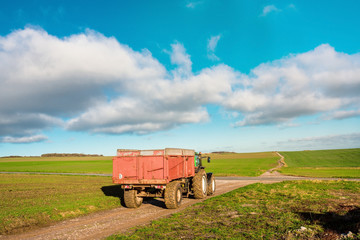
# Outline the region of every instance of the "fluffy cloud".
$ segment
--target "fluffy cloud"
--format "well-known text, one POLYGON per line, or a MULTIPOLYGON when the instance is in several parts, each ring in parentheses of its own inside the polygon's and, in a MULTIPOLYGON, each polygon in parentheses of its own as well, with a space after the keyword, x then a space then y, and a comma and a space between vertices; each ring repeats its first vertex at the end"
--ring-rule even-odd
POLYGON ((198 75, 191 76, 187 79, 177 79, 173 81, 162 79, 155 81, 146 88, 136 88, 131 96, 123 96, 116 98, 109 102, 100 102, 84 113, 68 122, 68 129, 81 131, 88 130, 95 132, 112 133, 116 134, 127 133, 132 133, 143 134, 172 128, 178 125, 188 123, 197 123, 207 121, 209 116, 206 110, 202 105, 222 102, 225 97, 231 92, 231 83, 235 81, 236 76, 230 68, 223 65, 201 71, 198 75), (136 99, 132 96, 138 96, 136 99))
POLYGON ((18 137, 36 135, 44 129, 55 126, 63 126, 67 129, 83 131, 110 133, 133 133, 142 134, 171 128, 186 123, 196 123, 209 120, 209 116, 203 104, 220 101, 227 92, 231 91, 231 83, 236 77, 230 67, 221 65, 203 70, 198 75, 193 75, 191 67, 192 63, 183 45, 179 43, 173 43, 170 55, 172 63, 177 66, 172 72, 168 72, 147 50, 138 53, 125 45, 120 44, 116 39, 91 31, 67 37, 61 39, 50 35, 41 29, 25 28, 0 38, 0 104, 1 125, 0 136, 13 136, 18 137))
POLYGON ((78 117, 69 121, 68 128, 71 130, 85 131, 89 130, 96 133, 100 132, 103 133, 118 134, 127 133, 146 134, 151 132, 158 131, 175 127, 176 125, 188 123, 196 123, 208 120, 208 115, 206 110, 200 107, 190 108, 189 110, 185 109, 176 109, 176 107, 164 106, 164 109, 160 106, 156 106, 156 103, 163 104, 160 102, 153 101, 148 103, 133 99, 119 98, 109 103, 102 103, 92 108, 78 117))
MULTIPOLYGON (((170 59, 175 68, 169 71, 146 50, 138 52, 110 37, 91 31, 63 38, 57 38, 40 29, 26 28, 0 38, 0 133, 1 141, 10 143, 33 142, 47 140, 40 132, 53 127, 60 127, 74 131, 84 131, 97 133, 118 134, 130 133, 143 134, 170 129, 185 124, 208 121, 210 117, 205 106, 209 104, 214 104, 234 113, 237 119, 234 126, 242 126, 272 124, 289 124, 294 118, 321 113, 332 119, 341 119, 358 115, 360 107, 360 54, 351 55, 337 52, 329 45, 322 45, 309 52, 289 56, 276 61, 262 64, 252 70, 248 75, 238 72, 227 65, 221 64, 193 73, 191 58, 182 44, 177 42, 171 45, 170 59)), ((220 35, 207 42, 210 51, 215 51, 220 35)))
POLYGON ((11 111, 11 109, 47 112, 51 113, 55 104, 55 111, 66 114, 75 112, 89 106, 89 93, 96 97, 102 93, 101 87, 115 84, 125 90, 130 87, 127 79, 131 78, 135 81, 162 77, 165 73, 163 66, 146 51, 141 53, 133 51, 129 47, 120 44, 113 38, 107 38, 96 32, 88 31, 83 34, 75 35, 62 39, 49 35, 45 31, 28 28, 23 30, 16 31, 5 37, 0 38, 0 44, 1 48, 0 57, 1 90, 0 101, 11 100, 5 105, 1 105, 0 111, 11 111), (45 102, 51 101, 51 104, 40 104, 45 102), (57 102, 61 98, 65 103, 57 102))
POLYGON ((320 113, 327 113, 335 111, 350 109, 359 109, 360 95, 359 97, 360 87, 360 55, 356 54, 352 55, 336 52, 331 46, 324 44, 311 51, 302 54, 292 55, 279 60, 261 65, 252 70, 250 74, 239 79, 239 83, 241 87, 232 92, 224 104, 229 109, 241 112, 245 115, 244 119, 238 122, 234 125, 238 126, 272 124, 291 121, 293 118, 320 113))

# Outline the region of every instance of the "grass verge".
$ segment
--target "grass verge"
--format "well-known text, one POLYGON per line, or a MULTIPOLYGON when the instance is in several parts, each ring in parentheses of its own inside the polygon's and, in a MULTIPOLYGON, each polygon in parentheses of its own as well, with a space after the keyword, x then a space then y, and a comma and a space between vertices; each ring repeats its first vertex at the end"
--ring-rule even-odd
POLYGON ((280 170, 281 173, 288 175, 304 176, 315 177, 327 177, 350 178, 360 178, 360 149, 343 149, 339 150, 327 150, 309 151, 287 152, 281 152, 285 159, 285 161, 288 167, 285 167, 280 170))
POLYGON ((215 197, 190 207, 185 210, 170 217, 154 221, 148 226, 135 228, 123 235, 114 235, 107 239, 115 239, 318 239, 337 239, 344 233, 352 232, 354 236, 360 239, 360 182, 334 181, 323 182, 317 181, 303 181, 301 182, 285 182, 269 185, 255 184, 244 187, 220 196, 215 197))
POLYGON ((113 208, 120 206, 120 190, 116 193, 111 185, 112 181, 110 177, 65 176, 29 175, 0 174, 0 234, 7 234, 25 231, 34 227, 46 225, 53 222, 75 217, 96 211, 113 208))
POLYGON ((217 176, 258 176, 270 169, 275 167, 279 158, 277 154, 273 152, 264 152, 260 153, 218 153, 205 155, 211 157, 211 163, 207 163, 204 159, 203 162, 207 172, 213 172, 217 176))

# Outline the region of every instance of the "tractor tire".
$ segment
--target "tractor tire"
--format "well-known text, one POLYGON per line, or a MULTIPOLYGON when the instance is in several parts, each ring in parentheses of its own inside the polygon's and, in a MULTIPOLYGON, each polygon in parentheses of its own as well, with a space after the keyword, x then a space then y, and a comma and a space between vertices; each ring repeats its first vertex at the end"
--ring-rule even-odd
POLYGON ((207 195, 209 196, 214 194, 216 189, 215 176, 212 174, 208 174, 207 176, 208 184, 207 191, 207 195))
POLYGON ((131 208, 136 208, 140 207, 143 201, 143 198, 137 196, 137 190, 125 190, 124 193, 124 202, 126 207, 131 208))
POLYGON ((193 187, 194 197, 197 199, 201 199, 206 197, 207 195, 207 188, 208 190, 207 181, 207 177, 206 173, 204 169, 201 169, 193 178, 193 187))
POLYGON ((182 199, 182 194, 181 183, 178 181, 174 181, 167 184, 166 187, 164 195, 165 204, 168 209, 175 209, 179 207, 181 203, 182 199))

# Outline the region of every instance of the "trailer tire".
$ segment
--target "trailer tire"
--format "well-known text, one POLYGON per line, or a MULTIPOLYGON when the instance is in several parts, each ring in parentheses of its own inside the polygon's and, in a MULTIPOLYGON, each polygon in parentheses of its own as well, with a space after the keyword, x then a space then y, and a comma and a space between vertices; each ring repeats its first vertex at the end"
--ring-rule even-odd
POLYGON ((204 169, 202 169, 194 176, 193 181, 193 187, 194 197, 197 199, 201 199, 206 197, 207 195, 207 188, 208 190, 207 181, 207 177, 206 173, 204 169))
POLYGON ((131 208, 136 208, 140 207, 143 201, 143 198, 137 196, 137 190, 133 190, 135 189, 131 190, 125 190, 124 193, 124 202, 126 207, 131 208))
POLYGON ((174 181, 167 184, 164 195, 165 204, 168 209, 175 209, 179 207, 181 203, 182 199, 182 194, 181 183, 178 181, 174 181))
POLYGON ((208 184, 207 191, 207 195, 209 196, 214 194, 216 189, 215 177, 212 173, 208 173, 207 176, 208 184))

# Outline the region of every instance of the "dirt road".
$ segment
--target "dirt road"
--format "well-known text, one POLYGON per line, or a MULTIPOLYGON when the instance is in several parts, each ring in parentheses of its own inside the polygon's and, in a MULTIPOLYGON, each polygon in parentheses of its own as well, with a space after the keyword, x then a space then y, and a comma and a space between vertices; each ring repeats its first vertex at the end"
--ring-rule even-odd
MULTIPOLYGON (((95 213, 85 216, 57 223, 53 225, 17 235, 4 236, 0 236, 0 239, 32 239, 36 240, 43 239, 101 239, 113 234, 123 232, 132 227, 139 225, 146 224, 155 219, 173 214, 174 213, 182 210, 191 205, 204 200, 188 199, 184 198, 181 206, 179 209, 171 210, 165 208, 165 205, 162 199, 154 199, 144 203, 139 209, 130 209, 122 207, 110 210, 95 213)), ((269 183, 279 182, 284 180, 288 180, 288 178, 270 177, 264 177, 260 178, 246 178, 246 180, 233 180, 225 178, 219 178, 216 183, 217 187, 215 196, 225 193, 243 186, 258 182, 269 183)))

